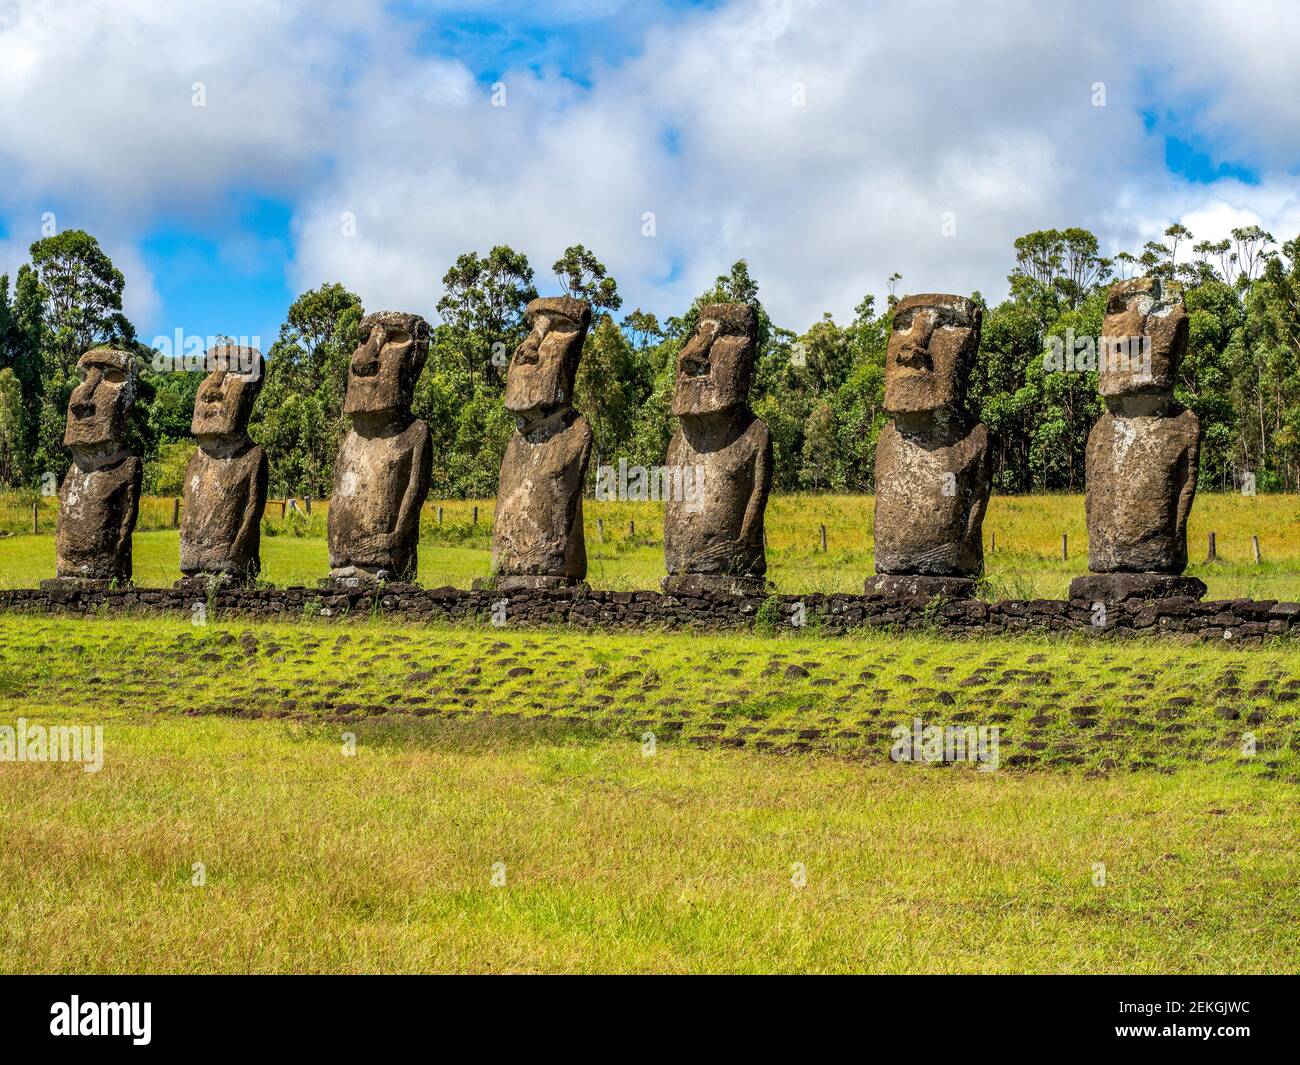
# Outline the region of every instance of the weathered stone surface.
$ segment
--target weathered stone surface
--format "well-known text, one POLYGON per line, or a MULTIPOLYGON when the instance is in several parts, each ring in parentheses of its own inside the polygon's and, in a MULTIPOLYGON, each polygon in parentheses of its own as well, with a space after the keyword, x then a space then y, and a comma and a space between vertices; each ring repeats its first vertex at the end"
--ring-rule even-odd
POLYGON ((268 463, 264 450, 250 440, 246 427, 264 378, 264 361, 260 352, 249 348, 219 348, 209 352, 208 364, 214 367, 201 384, 196 398, 191 430, 199 446, 186 468, 180 529, 180 569, 187 579, 221 575, 232 582, 254 579, 260 570, 260 524, 267 497, 268 463))
POLYGON ((499 576, 494 580, 477 580, 473 582, 475 588, 491 588, 503 593, 508 592, 529 591, 547 589, 574 589, 590 587, 584 582, 561 576, 529 575, 499 576))
POLYGON ((1186 525, 1195 491, 1200 425, 1193 411, 1186 410, 1172 416, 1131 417, 1107 411, 1090 432, 1086 452, 1086 510, 1089 539, 1089 569, 1094 573, 1127 572, 1181 573, 1187 564, 1186 525))
POLYGON ((865 579, 865 593, 905 598, 916 598, 969 599, 975 595, 977 581, 973 578, 957 577, 941 577, 918 575, 898 575, 882 574, 865 579))
POLYGON ((1121 602, 1128 599, 1153 599, 1179 597, 1201 598, 1207 593, 1206 585, 1198 578, 1155 573, 1109 573, 1105 574, 1091 574, 1074 578, 1071 582, 1069 592, 1070 600, 1083 599, 1095 602, 1121 602))
POLYGON ((670 490, 665 504, 664 547, 668 578, 712 576, 729 585, 737 578, 761 583, 766 572, 764 516, 772 478, 772 445, 768 428, 747 406, 756 348, 757 322, 755 310, 746 304, 716 304, 700 307, 696 329, 678 356, 672 411, 680 424, 670 443, 666 459, 670 490))
POLYGON ((361 319, 360 344, 350 359, 344 411, 352 423, 339 449, 328 518, 330 578, 357 578, 362 582, 411 580, 416 572, 420 509, 428 493, 431 474, 430 434, 425 423, 412 417, 410 410, 415 384, 428 356, 429 326, 421 316, 397 312, 378 312, 361 319))
POLYGON ((982 523, 990 491, 991 461, 987 430, 966 409, 967 380, 980 337, 981 311, 973 301, 954 295, 931 294, 906 297, 897 304, 886 356, 885 409, 893 418, 881 433, 876 451, 875 564, 876 574, 975 578, 983 572, 982 523))
POLYGON ((1100 394, 1107 399, 1127 400, 1142 395, 1164 398, 1171 396, 1188 340, 1189 328, 1182 287, 1178 282, 1147 276, 1118 282, 1108 290, 1098 369, 1100 394))
POLYGON ((1089 569, 1094 573, 1148 573, 1181 574, 1187 564, 1186 525, 1195 494, 1200 435, 1196 414, 1176 404, 1172 387, 1187 343, 1188 329, 1181 285, 1149 277, 1120 282, 1109 290, 1098 385, 1108 409, 1090 433, 1086 453, 1086 510, 1089 539, 1089 569))
POLYGON ((498 586, 520 587, 519 578, 548 578, 559 584, 577 584, 587 575, 582 496, 594 436, 588 424, 572 407, 574 384, 590 319, 590 306, 583 301, 562 297, 533 299, 526 310, 531 332, 513 354, 508 373, 503 405, 515 416, 517 427, 506 448, 501 465, 493 537, 493 564, 498 586))
POLYGON ((57 573, 58 579, 129 582, 132 574, 132 535, 137 517, 142 478, 142 462, 126 450, 127 413, 136 392, 136 367, 131 353, 100 347, 84 354, 77 365, 85 376, 70 396, 64 442, 72 451, 73 461, 62 484, 56 537, 57 573))
POLYGON ((736 576, 724 574, 683 574, 666 576, 662 582, 662 589, 667 594, 681 596, 739 595, 749 596, 766 594, 770 586, 764 578, 736 576))

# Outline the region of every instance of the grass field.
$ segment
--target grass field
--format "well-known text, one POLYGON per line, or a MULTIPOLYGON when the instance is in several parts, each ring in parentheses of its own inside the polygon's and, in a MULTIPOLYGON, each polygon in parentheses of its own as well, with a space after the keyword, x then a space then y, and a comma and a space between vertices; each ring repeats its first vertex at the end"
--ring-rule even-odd
MULTIPOLYGON (((1246 597, 1300 601, 1300 496, 1202 495, 1197 499, 1189 529, 1190 574, 1206 580, 1211 599, 1246 597), (1206 562, 1207 533, 1216 532, 1218 561, 1206 562), (1259 537, 1263 561, 1255 565, 1250 537, 1259 537)), ((872 569, 872 497, 794 495, 771 497, 767 514, 769 576, 780 591, 796 594, 818 591, 859 592, 872 569), (821 525, 827 529, 827 551, 820 551, 821 525)), ((986 559, 985 598, 1064 598, 1071 578, 1086 571, 1087 543, 1082 496, 993 497, 984 528, 986 559), (1061 559, 1061 534, 1067 535, 1069 558, 1061 559)), ((661 504, 599 501, 584 502, 590 583, 595 587, 624 590, 657 588, 663 573, 661 504)), ((468 587, 473 578, 489 576, 492 501, 431 501, 424 509, 418 581, 426 585, 468 587), (439 506, 443 507, 443 525, 435 523, 439 506), (473 507, 479 508, 478 525, 472 523, 473 507)), ((263 577, 274 585, 313 584, 329 570, 324 537, 327 505, 315 504, 311 518, 280 519, 277 505, 263 524, 263 577)), ((53 529, 57 514, 56 500, 42 500, 38 535, 31 535, 30 501, 11 496, 0 499, 0 561, 0 587, 31 586, 54 573, 53 529)), ((144 585, 168 585, 178 577, 178 534, 168 527, 172 516, 172 500, 146 499, 134 543, 135 581, 144 585)))
POLYGON ((1282 646, 1250 650, 1022 638, 961 642, 934 638, 700 635, 394 626, 372 621, 192 625, 174 618, 82 620, 0 615, 0 723, 104 725, 104 767, 0 762, 0 971, 771 971, 1294 972, 1300 959, 1299 654, 1282 646), (889 726, 915 718, 1000 727, 1001 769, 891 762, 889 726))
MULTIPOLYGON (((1161 642, 1102 643, 1040 636, 973 641, 872 632, 830 639, 808 632, 763 636, 392 625, 373 620, 243 623, 215 617, 199 628, 178 617, 69 619, 0 614, 0 724, 103 725, 104 767, 0 761, 0 972, 460 971, 1295 972, 1300 962, 1300 651, 1281 643, 1248 650, 1161 642), (922 723, 997 729, 997 770, 896 763, 894 727, 922 723)), ((1192 520, 1193 566, 1215 597, 1300 598, 1300 499, 1203 495, 1192 520), (1219 561, 1204 563, 1207 531, 1217 532, 1219 561), (1250 536, 1259 536, 1265 562, 1253 563, 1250 536)), ((857 591, 871 568, 871 498, 774 496, 768 514, 770 575, 781 591, 857 591)), ((1087 562, 1081 497, 994 498, 986 523, 987 597, 1059 597, 1087 562)), ((587 503, 590 582, 598 588, 654 588, 663 570, 657 505, 587 503)), ((489 573, 491 503, 432 503, 425 509, 419 580, 461 586, 489 573)), ((327 571, 324 508, 263 523, 264 576, 275 584, 312 584, 327 571)), ((30 586, 54 572, 53 509, 48 500, 31 536, 29 500, 0 501, 0 586, 30 586)), ((178 576, 170 500, 146 500, 135 542, 136 582, 166 585, 178 576)))

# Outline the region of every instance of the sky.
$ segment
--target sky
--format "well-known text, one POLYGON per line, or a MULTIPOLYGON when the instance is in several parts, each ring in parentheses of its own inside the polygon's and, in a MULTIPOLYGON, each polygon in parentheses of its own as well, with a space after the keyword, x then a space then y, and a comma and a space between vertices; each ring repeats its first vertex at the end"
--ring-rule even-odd
POLYGON ((412 310, 436 322, 442 275, 460 253, 505 243, 529 255, 541 294, 559 291, 549 265, 572 243, 585 243, 617 278, 624 308, 678 315, 738 258, 746 258, 774 321, 801 332, 828 311, 844 323, 865 294, 882 303, 890 273, 903 275, 896 291, 1005 294, 1014 238, 1032 230, 1082 225, 1099 235, 1105 252, 1136 251, 1175 220, 1211 240, 1240 225, 1260 224, 1282 242, 1300 232, 1300 6, 1286 0, 1157 0, 1058 5, 1033 0, 826 2, 815 0, 566 0, 523 2, 324 0, 0 0, 0 272, 14 272, 43 231, 82 228, 96 236, 126 277, 125 306, 141 338, 230 335, 269 348, 295 295, 337 280, 360 295, 367 310, 412 310))

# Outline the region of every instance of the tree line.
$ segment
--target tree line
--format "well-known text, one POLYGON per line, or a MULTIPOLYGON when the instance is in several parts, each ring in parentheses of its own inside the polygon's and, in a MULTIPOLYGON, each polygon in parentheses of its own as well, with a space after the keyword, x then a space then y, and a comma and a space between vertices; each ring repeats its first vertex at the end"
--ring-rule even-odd
MULTIPOLYGON (((1176 392, 1202 424, 1201 485, 1206 490, 1233 490, 1248 481, 1259 491, 1295 491, 1300 485, 1300 237, 1281 244, 1259 227, 1236 228, 1229 240, 1201 241, 1178 223, 1137 252, 1103 257, 1096 236, 1080 228, 1032 232, 1014 241, 1007 299, 993 306, 973 292, 985 313, 969 399, 992 436, 996 490, 1006 493, 1083 490, 1086 435, 1102 412, 1095 371, 1052 372, 1043 357, 1049 337, 1100 335, 1107 287, 1117 279, 1152 274, 1184 283, 1191 337, 1176 392)), ((594 316, 576 386, 576 405, 590 421, 595 438, 594 463, 660 464, 675 426, 669 410, 675 360, 705 302, 746 302, 755 307, 760 327, 751 405, 772 429, 777 490, 871 492, 875 444, 883 424, 884 363, 891 311, 904 278, 891 275, 885 307, 866 295, 846 324, 828 314, 799 333, 771 321, 745 260, 738 261, 679 317, 659 318, 639 308, 624 314, 617 283, 592 251, 576 244, 555 262, 543 290, 589 300, 594 316)), ((61 440, 79 354, 100 343, 136 350, 142 372, 128 442, 146 461, 146 492, 180 495, 193 403, 202 372, 154 369, 157 352, 141 343, 122 311, 123 276, 89 233, 70 231, 36 241, 14 279, 0 276, 0 485, 30 489, 62 477, 71 459, 61 440)), ((527 333, 523 308, 540 290, 528 257, 505 245, 460 255, 446 272, 428 362, 417 388, 413 412, 431 427, 435 457, 432 492, 438 499, 493 496, 500 459, 514 424, 500 402, 509 355, 527 333)), ((346 424, 341 412, 347 368, 363 309, 356 293, 328 282, 294 300, 267 355, 267 379, 249 430, 270 456, 272 494, 326 498, 332 485, 334 456, 346 424)))

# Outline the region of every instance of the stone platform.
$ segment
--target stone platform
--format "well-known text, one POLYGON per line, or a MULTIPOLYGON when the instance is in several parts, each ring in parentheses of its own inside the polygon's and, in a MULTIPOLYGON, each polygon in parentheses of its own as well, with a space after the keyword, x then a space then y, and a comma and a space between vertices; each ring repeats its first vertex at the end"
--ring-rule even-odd
POLYGON ((975 596, 976 582, 975 578, 939 576, 877 574, 865 580, 865 593, 869 595, 883 595, 895 597, 953 600, 971 599, 975 596))
POLYGON ((210 596, 171 588, 89 588, 58 583, 58 588, 0 589, 0 611, 100 618, 113 615, 190 614, 195 601, 204 601, 211 619, 275 620, 284 622, 384 618, 405 623, 440 622, 506 626, 564 626, 615 631, 632 629, 782 631, 787 625, 830 636, 865 629, 972 637, 1033 633, 1069 633, 1091 638, 1162 637, 1185 641, 1204 640, 1232 647, 1300 637, 1300 603, 1242 599, 1205 603, 1188 596, 1150 600, 1128 598, 1107 607, 1104 623, 1098 624, 1093 599, 985 601, 974 599, 935 602, 934 598, 814 593, 806 595, 697 595, 582 589, 546 589, 510 593, 393 583, 381 589, 262 588, 221 588, 210 596))
POLYGON ((762 596, 768 593, 770 586, 764 577, 739 577, 716 574, 679 574, 665 576, 660 583, 665 594, 677 596, 762 596))
POLYGON ((1071 599, 1087 599, 1095 602, 1116 603, 1131 599, 1154 600, 1185 597, 1200 600, 1207 594, 1207 586, 1199 578, 1157 573, 1109 573, 1080 576, 1071 581, 1069 594, 1071 599))

